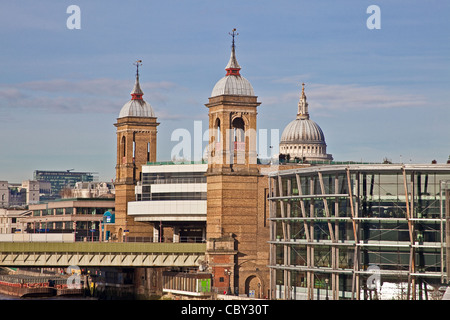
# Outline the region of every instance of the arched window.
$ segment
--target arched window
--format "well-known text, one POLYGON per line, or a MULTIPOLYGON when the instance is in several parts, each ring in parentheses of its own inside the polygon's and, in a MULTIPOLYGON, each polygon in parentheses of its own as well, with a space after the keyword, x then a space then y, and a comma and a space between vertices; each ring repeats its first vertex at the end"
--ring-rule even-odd
POLYGON ((126 163, 126 140, 125 136, 122 136, 119 149, 119 155, 123 156, 122 157, 122 164, 126 163))
POLYGON ((221 131, 220 124, 220 120, 218 117, 215 122, 215 131, 216 135, 215 136, 215 142, 218 143, 220 142, 220 129, 221 131))
POLYGON ((135 160, 136 152, 136 144, 135 137, 135 133, 133 133, 133 154, 132 152, 133 157, 133 161, 135 160))
POLYGON ((245 126, 244 122, 242 118, 238 117, 239 118, 235 118, 232 123, 233 135, 234 135, 233 140, 236 142, 245 142, 245 138, 244 133, 245 126))
POLYGON ((123 157, 127 156, 126 155, 126 139, 124 135, 122 138, 121 144, 122 154, 123 157))

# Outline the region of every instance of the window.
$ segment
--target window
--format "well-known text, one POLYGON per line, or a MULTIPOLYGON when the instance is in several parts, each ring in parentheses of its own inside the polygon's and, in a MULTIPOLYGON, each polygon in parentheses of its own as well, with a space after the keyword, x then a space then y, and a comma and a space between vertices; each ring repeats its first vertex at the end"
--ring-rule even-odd
POLYGON ((185 183, 206 183, 206 177, 204 172, 167 172, 163 173, 143 173, 143 177, 142 182, 143 185, 160 184, 185 183))
POLYGON ((202 200, 206 200, 206 197, 207 193, 205 192, 174 192, 172 193, 155 193, 151 194, 151 200, 202 200))

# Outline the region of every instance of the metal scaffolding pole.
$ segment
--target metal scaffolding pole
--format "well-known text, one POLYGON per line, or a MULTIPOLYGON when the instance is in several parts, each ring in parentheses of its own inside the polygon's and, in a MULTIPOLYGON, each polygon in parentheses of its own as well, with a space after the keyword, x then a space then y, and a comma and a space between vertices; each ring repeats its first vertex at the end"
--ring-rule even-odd
POLYGON ((353 195, 351 182, 350 171, 348 167, 346 169, 347 177, 347 181, 349 197, 351 212, 354 237, 355 244, 354 249, 354 257, 353 261, 354 265, 353 267, 352 286, 352 290, 351 299, 353 300, 355 297, 355 291, 357 291, 357 300, 359 297, 359 280, 358 282, 359 277, 358 273, 359 269, 359 247, 357 246, 358 242, 357 227, 357 220, 355 220, 356 215, 353 200, 353 195))
POLYGON ((409 200, 409 195, 406 176, 406 171, 404 165, 402 168, 403 181, 405 194, 406 212, 406 216, 408 225, 410 244, 409 272, 408 275, 407 298, 409 301, 412 290, 412 298, 414 301, 416 297, 415 294, 415 278, 410 274, 415 273, 415 259, 414 238, 413 221, 411 220, 411 216, 409 200))

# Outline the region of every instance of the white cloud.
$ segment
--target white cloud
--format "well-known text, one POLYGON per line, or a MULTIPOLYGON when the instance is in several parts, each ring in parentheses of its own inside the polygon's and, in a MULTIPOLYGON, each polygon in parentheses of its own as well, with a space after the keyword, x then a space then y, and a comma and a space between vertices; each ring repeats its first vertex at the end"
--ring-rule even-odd
MULTIPOLYGON (((342 111, 354 109, 379 108, 407 108, 425 106, 427 103, 427 98, 423 95, 414 93, 394 92, 391 88, 380 86, 363 86, 351 84, 345 85, 312 84, 306 86, 305 90, 310 107, 327 111, 340 110, 342 111)), ((261 101, 266 105, 284 104, 288 103, 295 106, 300 97, 300 89, 296 92, 287 92, 278 96, 271 96, 261 97, 261 101)))
MULTIPOLYGON (((21 108, 33 111, 64 113, 118 113, 123 104, 127 102, 134 85, 134 81, 103 78, 75 81, 59 79, 26 82, 12 85, 10 84, 0 84, 0 110, 6 111, 21 108)), ((144 99, 152 105, 166 105, 171 99, 173 90, 178 88, 177 84, 167 81, 159 82, 142 82, 141 87, 144 92, 144 99)))
POLYGON ((311 75, 307 74, 300 74, 298 75, 288 76, 272 80, 273 83, 290 84, 296 84, 300 86, 302 82, 305 82, 306 80, 311 78, 311 75))

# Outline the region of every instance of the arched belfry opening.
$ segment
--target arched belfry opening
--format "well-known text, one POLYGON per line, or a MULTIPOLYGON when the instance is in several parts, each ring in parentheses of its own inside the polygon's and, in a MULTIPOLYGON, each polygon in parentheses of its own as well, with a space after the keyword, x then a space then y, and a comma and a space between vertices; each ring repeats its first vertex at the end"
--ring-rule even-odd
POLYGON ((236 142, 245 142, 245 125, 244 120, 240 117, 236 117, 232 122, 233 137, 233 141, 236 142))
POLYGON ((215 137, 215 141, 216 143, 220 143, 221 141, 221 127, 220 120, 218 117, 215 122, 214 129, 215 137))
POLYGON ((121 154, 123 159, 122 158, 122 162, 124 162, 124 159, 126 155, 126 140, 125 136, 122 136, 120 148, 120 151, 121 149, 120 154, 121 154))
POLYGON ((233 154, 233 164, 246 164, 246 160, 248 160, 245 155, 246 151, 246 136, 245 125, 244 120, 240 117, 235 117, 232 122, 232 132, 233 154))

